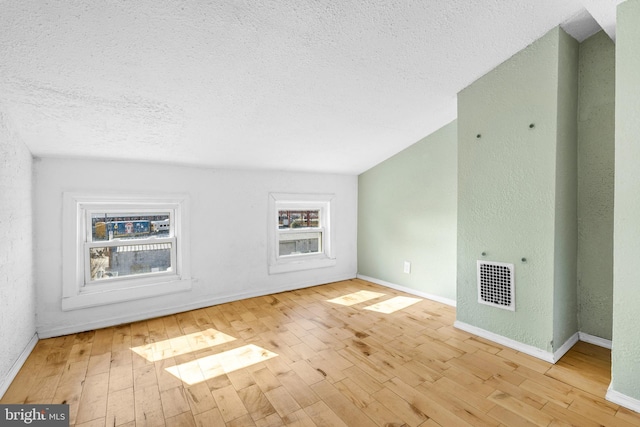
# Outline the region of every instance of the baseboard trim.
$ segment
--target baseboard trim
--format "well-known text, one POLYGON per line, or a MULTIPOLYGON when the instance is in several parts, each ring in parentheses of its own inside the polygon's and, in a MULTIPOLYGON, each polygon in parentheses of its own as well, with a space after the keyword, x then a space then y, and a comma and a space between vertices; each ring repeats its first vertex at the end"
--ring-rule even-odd
POLYGON ((465 331, 494 342, 503 345, 512 349, 529 355, 550 363, 555 363, 554 358, 555 357, 553 353, 525 344, 519 342, 503 336, 466 323, 456 320, 454 323, 454 327, 465 331))
POLYGON ((552 363, 556 364, 579 340, 579 332, 576 332, 568 339, 565 342, 560 348, 553 353, 553 357, 554 361, 552 363))
POLYGON ((610 340, 599 337, 582 332, 579 332, 579 340, 585 342, 605 348, 612 350, 612 341, 610 340))
POLYGON ((607 392, 605 396, 606 400, 619 405, 636 412, 640 412, 640 400, 633 398, 612 389, 611 383, 608 388, 607 392))
POLYGON ((342 275, 326 278, 320 284, 316 280, 312 281, 299 282, 275 288, 263 289, 256 291, 239 293, 200 300, 193 303, 180 305, 154 310, 99 320, 91 322, 83 322, 82 324, 70 325, 62 327, 48 327, 44 325, 37 326, 37 331, 38 335, 41 339, 60 336, 124 324, 178 313, 245 299, 273 294, 320 285, 321 284, 353 279, 355 275, 352 274, 348 275, 342 275))
POLYGON ((32 337, 15 362, 5 377, 5 378, 0 379, 0 398, 2 398, 17 375, 31 353, 35 347, 39 339, 38 335, 36 332, 32 337))
POLYGON ((579 339, 578 333, 574 333, 559 349, 552 353, 514 340, 472 325, 456 320, 454 323, 454 327, 508 347, 512 349, 529 355, 550 363, 554 364, 562 358, 579 339))
POLYGON ((412 288, 407 287, 396 284, 364 275, 358 274, 356 278, 367 281, 397 290, 418 296, 438 302, 451 306, 456 307, 456 301, 454 300, 427 293, 416 290, 412 288))

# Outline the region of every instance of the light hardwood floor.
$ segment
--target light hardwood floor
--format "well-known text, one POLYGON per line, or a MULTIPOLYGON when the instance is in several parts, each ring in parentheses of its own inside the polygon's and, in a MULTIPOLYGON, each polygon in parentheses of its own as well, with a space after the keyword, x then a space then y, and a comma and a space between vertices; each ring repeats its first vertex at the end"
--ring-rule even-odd
POLYGON ((640 415, 603 399, 610 380, 610 351, 580 342, 555 366, 453 328, 455 308, 356 279, 260 297, 119 326, 40 341, 0 403, 69 403, 72 426, 94 426, 386 426, 640 426, 640 415))

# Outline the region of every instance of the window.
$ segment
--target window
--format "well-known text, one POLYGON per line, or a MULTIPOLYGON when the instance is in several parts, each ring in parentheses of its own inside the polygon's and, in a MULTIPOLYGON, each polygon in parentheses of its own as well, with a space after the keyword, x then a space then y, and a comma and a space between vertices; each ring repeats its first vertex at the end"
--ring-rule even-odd
POLYGON ((294 256, 304 254, 313 254, 322 253, 322 240, 324 230, 321 226, 321 209, 302 210, 278 209, 278 227, 279 231, 278 236, 278 254, 280 257, 287 256, 294 256))
POLYGON ((110 280, 114 281, 124 277, 147 275, 162 275, 171 274, 175 268, 176 250, 176 238, 171 219, 176 215, 173 209, 151 212, 140 209, 133 211, 112 211, 107 207, 97 211, 91 208, 85 209, 86 219, 85 248, 83 252, 85 260, 85 285, 101 283, 110 280))
POLYGON ((336 262, 332 252, 332 237, 331 220, 333 195, 312 195, 271 193, 269 200, 269 235, 270 251, 269 270, 270 274, 324 267, 335 265, 336 262))
POLYGON ((187 200, 187 196, 177 196, 89 195, 64 193, 63 252, 63 309, 66 310, 148 297, 190 289, 191 285, 188 264, 187 200))

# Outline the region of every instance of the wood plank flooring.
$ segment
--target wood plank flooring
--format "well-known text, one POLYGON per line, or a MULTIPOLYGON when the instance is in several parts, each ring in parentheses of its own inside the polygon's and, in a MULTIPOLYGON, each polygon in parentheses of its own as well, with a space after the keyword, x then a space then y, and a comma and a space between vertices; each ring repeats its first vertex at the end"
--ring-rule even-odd
POLYGON ((130 324, 39 341, 0 403, 69 403, 72 427, 115 426, 357 426, 640 426, 640 415, 604 400, 610 377, 610 351, 580 342, 555 366, 453 328, 455 308, 356 279, 244 300, 130 324))

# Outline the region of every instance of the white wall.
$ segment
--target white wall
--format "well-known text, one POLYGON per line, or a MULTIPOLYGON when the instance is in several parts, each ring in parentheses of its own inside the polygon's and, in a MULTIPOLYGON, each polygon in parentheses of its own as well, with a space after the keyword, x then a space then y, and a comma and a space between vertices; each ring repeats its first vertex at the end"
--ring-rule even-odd
POLYGON ((12 133, 10 123, 6 116, 0 113, 0 242, 0 318, 0 398, 3 394, 36 341, 35 332, 35 292, 33 268, 32 197, 32 157, 26 146, 12 133))
POLYGON ((35 184, 36 275, 38 308, 37 329, 40 337, 52 336, 215 304, 222 302, 356 277, 357 269, 356 238, 357 220, 357 176, 313 174, 282 172, 221 170, 153 164, 46 158, 34 160, 35 184), (155 192, 189 193, 191 202, 191 271, 194 282, 190 291, 117 304, 63 312, 61 308, 62 282, 62 195, 64 191, 155 192), (267 213, 269 192, 312 193, 335 193, 335 253, 337 261, 336 266, 315 270, 269 275, 267 261, 267 213))

